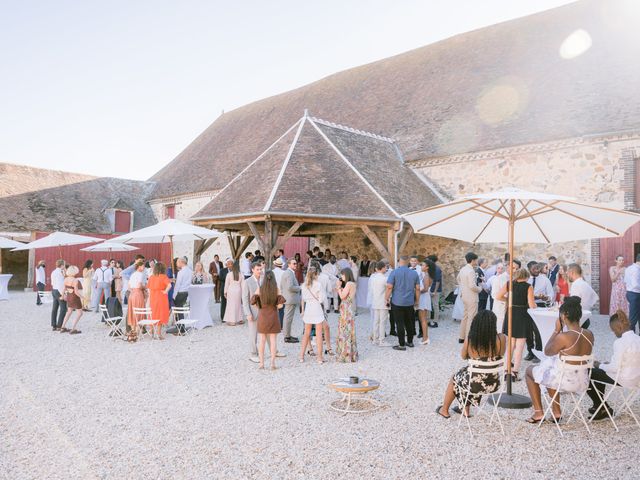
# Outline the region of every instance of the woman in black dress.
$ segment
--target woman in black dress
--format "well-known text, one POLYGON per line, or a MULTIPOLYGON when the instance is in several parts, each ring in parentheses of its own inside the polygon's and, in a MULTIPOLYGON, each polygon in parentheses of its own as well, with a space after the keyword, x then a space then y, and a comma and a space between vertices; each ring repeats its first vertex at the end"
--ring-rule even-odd
MULTIPOLYGON (((518 381, 518 374, 526 342, 529 325, 533 321, 528 313, 528 308, 536 308, 533 290, 532 286, 527 282, 530 276, 529 271, 525 268, 519 268, 514 275, 512 285, 513 296, 512 305, 512 328, 511 351, 511 360, 513 364, 512 373, 512 381, 518 381)), ((497 295, 497 299, 507 302, 508 298, 507 286, 506 284, 497 295)), ((503 333, 508 335, 508 308, 507 308, 503 325, 503 333)))
MULTIPOLYGON (((495 392, 499 389, 501 380, 498 373, 469 373, 467 365, 456 372, 449 382, 442 405, 437 408, 436 413, 445 418, 449 418, 449 407, 455 399, 460 406, 454 407, 454 412, 468 416, 471 406, 478 406, 483 395, 495 392)), ((505 335, 496 332, 497 319, 494 313, 488 310, 480 310, 473 319, 468 336, 465 340, 461 353, 462 359, 471 359, 492 362, 502 359, 506 349, 507 341, 505 335)))

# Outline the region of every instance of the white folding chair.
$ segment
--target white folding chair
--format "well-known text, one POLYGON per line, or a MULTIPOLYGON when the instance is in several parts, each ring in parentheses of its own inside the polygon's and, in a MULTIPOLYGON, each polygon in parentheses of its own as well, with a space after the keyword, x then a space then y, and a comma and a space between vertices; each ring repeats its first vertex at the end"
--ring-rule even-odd
POLYGON ((138 331, 138 335, 142 338, 145 332, 150 337, 152 342, 155 337, 154 333, 156 328, 160 321, 152 318, 152 313, 151 308, 145 307, 146 308, 141 308, 133 307, 133 314, 137 317, 143 316, 143 319, 137 321, 138 331))
POLYGON ((493 407, 489 422, 490 427, 495 417, 501 429, 502 435, 504 435, 504 429, 500 419, 498 406, 506 385, 503 381, 505 370, 505 359, 501 359, 493 361, 486 361, 469 359, 467 368, 469 375, 469 382, 465 384, 456 383, 459 390, 465 393, 465 399, 464 403, 460 405, 461 413, 458 425, 459 429, 461 425, 464 417, 471 436, 473 436, 469 417, 464 414, 465 410, 465 405, 469 404, 469 399, 474 395, 483 395, 477 406, 476 417, 484 413, 483 409, 487 404, 487 397, 493 394, 493 407), (474 375, 491 374, 496 375, 500 383, 497 391, 487 392, 472 392, 471 386, 474 375))
POLYGON ((51 292, 49 291, 37 291, 38 295, 42 303, 47 304, 52 304, 53 302, 53 297, 51 292))
MULTIPOLYGON (((553 414, 552 409, 554 402, 560 404, 561 394, 565 397, 570 398, 573 404, 573 408, 565 424, 570 423, 574 416, 579 417, 590 435, 591 432, 586 419, 580 408, 581 403, 585 396, 588 388, 588 382, 583 391, 575 392, 567 390, 562 388, 563 382, 567 375, 576 375, 581 376, 581 372, 589 378, 591 369, 593 365, 593 355, 578 356, 568 355, 558 356, 557 367, 560 373, 558 381, 559 388, 555 389, 555 393, 552 398, 547 399, 548 395, 541 395, 546 407, 543 413, 543 419, 550 413, 557 428, 561 436, 564 436, 558 420, 553 414)), ((543 423, 542 421, 538 425, 539 429, 543 423)))
POLYGON ((184 335, 181 331, 180 327, 184 327, 186 334, 193 338, 196 329, 195 325, 199 321, 190 317, 190 307, 177 307, 173 306, 171 312, 172 317, 177 328, 178 336, 182 336, 184 335))
POLYGON ((640 423, 633 411, 631 406, 640 393, 640 379, 635 385, 629 386, 624 386, 619 383, 620 378, 624 378, 623 371, 627 369, 632 369, 636 372, 640 366, 640 352, 625 352, 622 357, 615 376, 613 385, 602 381, 590 380, 600 400, 600 405, 593 414, 592 418, 602 409, 607 401, 612 398, 613 393, 618 391, 620 394, 621 405, 614 410, 613 416, 609 409, 604 409, 617 432, 620 430, 614 420, 625 412, 629 413, 640 429, 640 423), (604 395, 601 394, 596 385, 598 384, 611 387, 604 395))
POLYGON ((109 336, 116 340, 118 337, 123 335, 123 332, 120 328, 119 324, 123 321, 123 317, 121 316, 110 317, 106 305, 99 305, 99 311, 101 315, 103 320, 110 329, 109 336))

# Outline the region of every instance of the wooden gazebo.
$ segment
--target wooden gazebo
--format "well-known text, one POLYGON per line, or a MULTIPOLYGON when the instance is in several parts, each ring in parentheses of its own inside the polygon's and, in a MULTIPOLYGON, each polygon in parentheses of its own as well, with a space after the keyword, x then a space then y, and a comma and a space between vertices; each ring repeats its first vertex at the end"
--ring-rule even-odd
MULTIPOLYGON (((305 112, 304 116, 225 186, 216 197, 192 218, 195 223, 227 232, 233 257, 237 260, 254 238, 267 259, 292 236, 313 236, 327 234, 348 234, 360 230, 371 242, 383 257, 394 263, 397 251, 401 251, 412 233, 408 225, 401 229, 401 213, 441 203, 436 196, 411 169, 404 165, 399 148, 392 139, 342 126, 311 117, 305 112)), ((195 254, 199 257, 213 242, 206 241, 197 246, 195 254)))

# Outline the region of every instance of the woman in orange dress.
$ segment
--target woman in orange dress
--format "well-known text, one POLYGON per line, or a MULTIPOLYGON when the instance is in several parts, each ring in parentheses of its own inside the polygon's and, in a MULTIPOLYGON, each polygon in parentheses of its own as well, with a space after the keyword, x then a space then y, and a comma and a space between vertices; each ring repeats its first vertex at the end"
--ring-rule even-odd
POLYGON ((163 263, 158 262, 154 264, 153 274, 149 277, 147 286, 149 290, 149 301, 153 319, 159 320, 156 333, 159 339, 164 340, 165 337, 162 334, 162 326, 168 324, 169 316, 169 310, 168 293, 171 288, 172 283, 166 274, 166 268, 163 263))
POLYGON ((128 286, 129 290, 127 319, 127 323, 129 327, 129 332, 127 340, 133 342, 137 341, 137 321, 143 319, 141 315, 135 315, 133 312, 134 308, 145 308, 145 291, 146 289, 144 272, 145 268, 145 262, 142 260, 138 260, 135 264, 135 271, 130 277, 128 286))

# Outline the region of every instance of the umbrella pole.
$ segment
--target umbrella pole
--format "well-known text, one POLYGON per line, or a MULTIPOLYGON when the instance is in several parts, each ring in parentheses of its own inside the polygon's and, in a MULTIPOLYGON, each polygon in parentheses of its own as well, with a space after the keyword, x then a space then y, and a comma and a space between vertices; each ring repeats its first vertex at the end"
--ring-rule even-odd
POLYGON ((177 273, 173 271, 174 269, 173 261, 174 257, 174 253, 173 236, 169 235, 170 245, 170 259, 169 264, 171 267, 174 278, 176 277, 177 273))
MULTIPOLYGON (((528 397, 521 395, 512 393, 512 349, 511 345, 512 337, 512 317, 513 297, 512 293, 513 271, 512 267, 514 258, 515 207, 515 200, 511 199, 510 204, 508 243, 509 261, 507 265, 509 276, 508 288, 507 313, 508 336, 507 349, 507 391, 500 398, 499 406, 503 408, 512 409, 522 409, 531 407, 531 402, 528 397)), ((497 400, 497 396, 492 396, 491 400, 497 400)))

